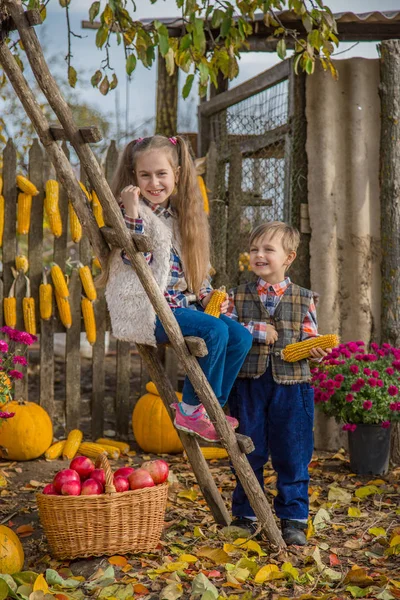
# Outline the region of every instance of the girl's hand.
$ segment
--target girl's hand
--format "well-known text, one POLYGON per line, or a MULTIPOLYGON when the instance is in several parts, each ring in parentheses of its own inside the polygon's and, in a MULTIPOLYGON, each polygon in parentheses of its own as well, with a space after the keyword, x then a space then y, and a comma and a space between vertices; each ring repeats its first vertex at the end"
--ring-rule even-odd
POLYGON ((275 343, 278 339, 278 333, 274 326, 267 323, 266 328, 266 337, 265 342, 267 345, 271 345, 275 343))
POLYGON ((327 354, 331 353, 332 350, 328 348, 325 350, 319 347, 315 347, 310 349, 310 355, 311 359, 313 359, 319 361, 323 359, 327 354))
POLYGON ((221 314, 226 314, 228 310, 229 304, 229 299, 228 294, 226 294, 226 298, 222 303, 220 309, 221 314))
POLYGON ((135 219, 139 218, 139 204, 140 188, 136 186, 132 185, 128 185, 122 190, 121 195, 121 200, 125 208, 126 215, 131 218, 135 219))
MULTIPOLYGON (((211 299, 213 294, 216 290, 213 290, 207 294, 203 299, 201 303, 204 309, 206 308, 211 299)), ((221 314, 226 314, 227 310, 228 310, 229 304, 228 294, 226 294, 226 298, 222 303, 220 309, 221 314)))

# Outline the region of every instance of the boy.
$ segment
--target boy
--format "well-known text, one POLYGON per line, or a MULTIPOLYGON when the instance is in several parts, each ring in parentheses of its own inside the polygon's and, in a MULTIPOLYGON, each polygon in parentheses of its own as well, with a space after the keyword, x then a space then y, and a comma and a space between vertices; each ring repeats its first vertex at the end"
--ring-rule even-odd
MULTIPOLYGON (((230 414, 239 420, 238 432, 251 437, 256 449, 247 457, 263 489, 264 485, 263 468, 270 452, 272 464, 277 474, 277 495, 274 500, 275 511, 281 522, 282 536, 287 544, 305 545, 308 514, 308 466, 311 460, 313 448, 313 432, 314 394, 309 382, 311 377, 308 359, 288 364, 279 356, 285 345, 318 335, 316 314, 312 291, 296 286, 285 274, 295 259, 300 237, 296 229, 282 222, 271 222, 260 225, 252 232, 250 238, 250 267, 258 277, 257 282, 241 285, 230 292, 230 301, 227 316, 242 323, 253 335, 253 345, 242 367, 229 398, 230 414)), ((238 479, 233 495, 232 508, 233 524, 254 533, 257 527, 254 513, 238 479)), ((318 347, 311 351, 313 359, 320 360, 328 353, 318 347)))

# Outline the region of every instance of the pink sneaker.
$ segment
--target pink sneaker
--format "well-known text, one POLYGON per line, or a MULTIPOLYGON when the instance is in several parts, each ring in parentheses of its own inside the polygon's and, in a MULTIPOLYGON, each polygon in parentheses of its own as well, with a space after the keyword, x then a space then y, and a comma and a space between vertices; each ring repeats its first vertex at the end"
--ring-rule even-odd
POLYGON ((237 419, 233 417, 226 415, 226 419, 229 424, 235 429, 239 426, 239 423, 237 419))
POLYGON ((177 402, 171 405, 176 410, 174 424, 176 428, 189 434, 194 434, 207 441, 218 441, 219 437, 204 408, 201 404, 192 415, 186 415, 182 413, 180 406, 177 402))

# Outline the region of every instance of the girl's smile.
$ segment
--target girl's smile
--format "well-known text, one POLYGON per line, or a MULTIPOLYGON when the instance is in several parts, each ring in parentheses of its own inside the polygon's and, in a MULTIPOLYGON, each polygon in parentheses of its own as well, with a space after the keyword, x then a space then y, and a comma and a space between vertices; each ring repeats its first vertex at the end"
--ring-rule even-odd
POLYGON ((158 150, 150 150, 139 155, 137 159, 135 173, 138 185, 143 196, 150 202, 164 207, 168 206, 169 199, 173 192, 178 178, 178 170, 174 170, 165 152, 158 150))

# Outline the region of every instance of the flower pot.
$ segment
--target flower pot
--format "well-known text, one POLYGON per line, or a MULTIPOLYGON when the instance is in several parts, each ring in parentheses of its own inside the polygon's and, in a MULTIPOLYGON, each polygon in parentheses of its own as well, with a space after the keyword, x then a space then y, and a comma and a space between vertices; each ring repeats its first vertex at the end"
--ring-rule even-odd
POLYGON ((350 467, 353 473, 361 475, 383 475, 387 473, 389 466, 391 428, 384 428, 380 425, 368 424, 357 424, 355 431, 348 431, 348 435, 350 459, 350 467))

